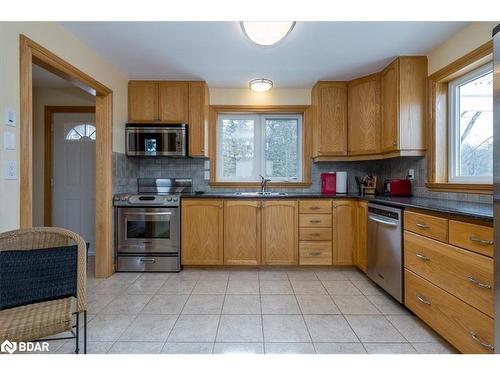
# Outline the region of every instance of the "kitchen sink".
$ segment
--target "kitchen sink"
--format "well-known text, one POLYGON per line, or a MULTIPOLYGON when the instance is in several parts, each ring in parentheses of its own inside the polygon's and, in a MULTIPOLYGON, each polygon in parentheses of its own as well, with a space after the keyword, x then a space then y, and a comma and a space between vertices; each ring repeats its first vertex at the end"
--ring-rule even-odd
POLYGON ((284 192, 240 192, 235 192, 234 195, 241 196, 250 196, 248 197, 257 196, 285 196, 288 194, 284 192))

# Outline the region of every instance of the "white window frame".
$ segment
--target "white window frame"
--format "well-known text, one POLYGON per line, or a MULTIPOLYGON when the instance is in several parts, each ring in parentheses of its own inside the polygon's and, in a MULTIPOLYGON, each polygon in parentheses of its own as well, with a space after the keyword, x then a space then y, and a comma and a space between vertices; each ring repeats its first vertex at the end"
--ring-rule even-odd
POLYGON ((448 97, 449 99, 448 108, 448 181, 450 183, 483 184, 490 184, 494 181, 492 176, 459 176, 458 170, 459 166, 458 159, 460 152, 460 143, 458 139, 460 135, 459 91, 459 87, 493 71, 493 67, 490 62, 458 78, 453 80, 448 83, 448 97))
POLYGON ((303 181, 303 113, 274 113, 218 113, 216 127, 216 172, 217 182, 260 182, 260 175, 267 177, 266 173, 265 158, 265 119, 278 119, 282 118, 291 119, 296 119, 298 123, 298 132, 297 136, 298 148, 298 170, 296 178, 289 178, 269 177, 272 182, 286 182, 295 183, 303 181), (223 176, 223 170, 221 166, 223 165, 222 142, 222 133, 221 128, 223 119, 253 119, 255 124, 254 131, 254 154, 258 157, 254 162, 254 175, 246 178, 236 177, 227 177, 223 176))

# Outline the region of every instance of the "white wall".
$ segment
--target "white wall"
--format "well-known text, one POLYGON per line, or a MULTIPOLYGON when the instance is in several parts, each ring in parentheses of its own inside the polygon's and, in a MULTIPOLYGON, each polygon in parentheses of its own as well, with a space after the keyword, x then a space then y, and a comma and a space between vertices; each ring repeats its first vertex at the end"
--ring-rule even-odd
POLYGON ((492 39, 492 29, 499 23, 495 22, 475 22, 461 30, 436 48, 428 53, 428 74, 430 75, 449 64, 477 48, 488 41, 492 39))
POLYGON ((33 226, 43 226, 44 220, 44 160, 45 144, 44 140, 45 126, 44 111, 46 106, 95 106, 95 97, 78 88, 34 88, 33 93, 33 226))
POLYGON ((0 81, 2 85, 0 92, 0 145, 3 145, 3 133, 6 128, 3 124, 5 109, 11 109, 15 111, 17 119, 15 131, 18 145, 15 151, 8 151, 0 150, 0 232, 19 227, 19 197, 20 189, 19 180, 5 180, 4 176, 5 160, 16 160, 19 164, 19 125, 20 103, 19 76, 19 34, 25 35, 105 85, 113 91, 113 130, 115 135, 113 139, 113 150, 124 152, 124 139, 121 135, 127 118, 127 79, 115 68, 108 63, 73 35, 56 22, 0 22, 0 81))
POLYGON ((309 105, 311 102, 311 89, 278 88, 274 88, 267 92, 260 93, 252 91, 248 88, 244 88, 240 89, 236 88, 210 88, 209 91, 210 96, 209 100, 211 105, 309 105))

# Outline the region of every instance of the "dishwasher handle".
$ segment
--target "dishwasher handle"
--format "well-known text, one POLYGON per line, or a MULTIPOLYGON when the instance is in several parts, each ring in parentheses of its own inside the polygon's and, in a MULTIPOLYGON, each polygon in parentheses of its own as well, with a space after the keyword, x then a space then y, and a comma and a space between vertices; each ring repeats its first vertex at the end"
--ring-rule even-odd
POLYGON ((369 215, 368 218, 368 219, 378 223, 390 226, 396 227, 399 225, 398 222, 388 221, 377 218, 373 216, 369 215))

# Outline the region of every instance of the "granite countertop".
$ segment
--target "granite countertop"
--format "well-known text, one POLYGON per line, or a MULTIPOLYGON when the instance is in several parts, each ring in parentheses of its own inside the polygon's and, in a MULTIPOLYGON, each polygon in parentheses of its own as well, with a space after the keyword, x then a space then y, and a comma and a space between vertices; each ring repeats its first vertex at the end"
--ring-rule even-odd
POLYGON ((368 196, 362 197, 356 194, 323 194, 319 192, 286 192, 286 195, 267 195, 263 196, 257 195, 238 195, 233 192, 221 192, 213 191, 210 192, 183 194, 181 198, 217 198, 226 199, 230 198, 235 199, 301 199, 314 198, 337 199, 358 199, 380 204, 403 208, 415 208, 447 214, 459 215, 472 218, 489 221, 493 222, 493 204, 481 203, 421 197, 396 197, 382 196, 370 197, 368 196))

